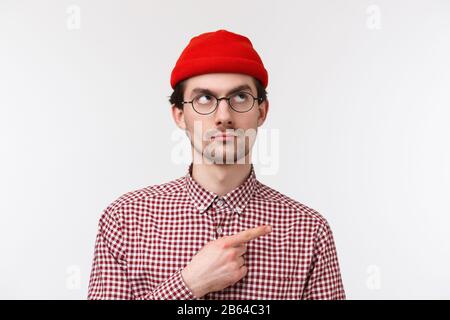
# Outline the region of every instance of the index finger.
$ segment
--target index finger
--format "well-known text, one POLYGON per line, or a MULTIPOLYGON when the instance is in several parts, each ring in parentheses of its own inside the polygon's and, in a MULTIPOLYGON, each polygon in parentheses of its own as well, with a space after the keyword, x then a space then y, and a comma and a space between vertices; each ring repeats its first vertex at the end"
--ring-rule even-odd
POLYGON ((245 230, 228 237, 227 239, 227 243, 232 246, 237 246, 255 239, 259 237, 267 234, 271 232, 271 226, 262 225, 262 226, 257 227, 245 230))

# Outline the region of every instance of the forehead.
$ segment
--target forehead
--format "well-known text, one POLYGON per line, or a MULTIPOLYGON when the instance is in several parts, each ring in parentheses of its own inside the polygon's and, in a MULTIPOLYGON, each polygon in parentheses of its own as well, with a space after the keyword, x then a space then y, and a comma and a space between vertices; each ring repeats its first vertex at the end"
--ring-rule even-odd
POLYGON ((251 88, 252 92, 256 93, 256 87, 253 78, 250 76, 242 74, 230 73, 211 73, 192 77, 186 80, 185 81, 185 89, 184 93, 187 95, 191 94, 193 90, 198 88, 207 89, 213 92, 220 94, 225 94, 230 90, 242 85, 247 85, 251 88))

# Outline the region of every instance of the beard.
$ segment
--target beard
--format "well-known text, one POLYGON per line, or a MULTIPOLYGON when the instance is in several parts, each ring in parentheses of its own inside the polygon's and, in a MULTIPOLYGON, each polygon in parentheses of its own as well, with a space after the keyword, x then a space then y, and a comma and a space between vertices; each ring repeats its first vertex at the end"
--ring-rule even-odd
POLYGON ((194 152, 193 156, 196 163, 202 163, 205 161, 209 164, 237 164, 235 163, 245 164, 247 156, 250 163, 251 159, 251 149, 256 139, 257 129, 250 128, 245 130, 243 129, 232 129, 234 136, 231 140, 224 140, 212 138, 213 134, 217 133, 217 130, 208 130, 204 133, 202 129, 202 123, 198 121, 194 123, 194 126, 193 131, 186 130, 186 132, 189 137, 194 152))
POLYGON ((196 143, 191 140, 191 143, 198 157, 201 155, 201 161, 205 161, 210 164, 245 164, 247 155, 251 158, 252 140, 250 137, 244 136, 240 136, 228 141, 224 140, 222 141, 214 139, 210 141, 200 141, 200 143, 196 143))
POLYGON ((238 160, 244 159, 245 161, 245 156, 248 154, 249 148, 241 143, 237 138, 235 138, 229 141, 218 141, 214 140, 207 144, 204 149, 203 154, 205 158, 213 163, 220 164, 234 164, 238 162, 238 160))

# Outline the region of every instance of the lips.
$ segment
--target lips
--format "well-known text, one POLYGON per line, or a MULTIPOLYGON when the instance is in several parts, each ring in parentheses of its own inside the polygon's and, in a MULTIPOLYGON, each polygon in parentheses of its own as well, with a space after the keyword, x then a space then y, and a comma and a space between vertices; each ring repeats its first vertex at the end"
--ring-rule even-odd
POLYGON ((210 139, 231 139, 237 136, 237 134, 231 130, 221 131, 218 130, 214 132, 210 132, 210 139))
POLYGON ((217 134, 212 136, 211 139, 213 141, 233 141, 233 140, 236 136, 235 134, 219 133, 217 134))
POLYGON ((212 137, 213 138, 231 138, 235 136, 236 135, 228 134, 219 134, 212 137))
POLYGON ((234 137, 235 136, 225 135, 222 135, 218 136, 212 137, 212 141, 233 141, 234 137))

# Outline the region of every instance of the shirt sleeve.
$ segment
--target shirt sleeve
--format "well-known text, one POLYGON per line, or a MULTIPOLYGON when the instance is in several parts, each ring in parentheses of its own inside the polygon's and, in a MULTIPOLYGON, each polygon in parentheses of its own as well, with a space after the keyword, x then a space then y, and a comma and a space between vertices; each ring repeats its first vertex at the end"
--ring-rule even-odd
POLYGON ((321 224, 318 229, 313 251, 314 251, 313 257, 308 277, 302 299, 309 300, 346 300, 346 295, 344 289, 340 271, 336 249, 332 231, 327 222, 325 224, 321 224))
POLYGON ((175 271, 171 276, 145 295, 139 296, 135 295, 127 278, 127 263, 126 252, 123 233, 118 219, 115 214, 105 209, 100 219, 95 244, 94 256, 92 266, 88 289, 88 300, 160 300, 171 299, 190 300, 196 298, 187 286, 184 281, 181 274, 181 268, 175 271))

